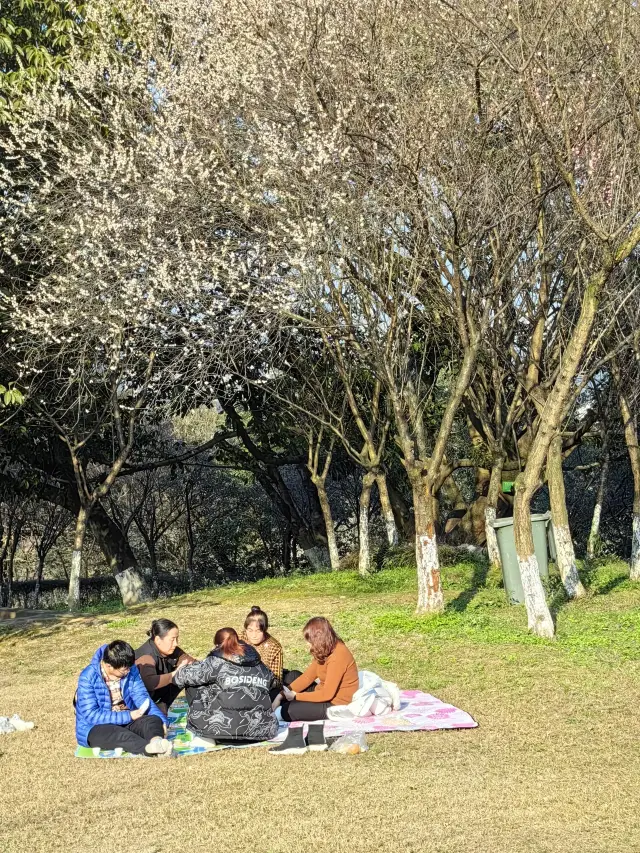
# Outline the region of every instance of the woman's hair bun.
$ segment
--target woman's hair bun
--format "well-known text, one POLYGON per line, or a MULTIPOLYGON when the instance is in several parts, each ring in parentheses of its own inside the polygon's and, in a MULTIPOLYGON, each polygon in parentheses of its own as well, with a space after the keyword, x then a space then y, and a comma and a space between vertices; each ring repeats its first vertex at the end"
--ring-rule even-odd
POLYGON ((252 606, 250 612, 252 614, 258 614, 262 613, 262 609, 258 606, 252 606))

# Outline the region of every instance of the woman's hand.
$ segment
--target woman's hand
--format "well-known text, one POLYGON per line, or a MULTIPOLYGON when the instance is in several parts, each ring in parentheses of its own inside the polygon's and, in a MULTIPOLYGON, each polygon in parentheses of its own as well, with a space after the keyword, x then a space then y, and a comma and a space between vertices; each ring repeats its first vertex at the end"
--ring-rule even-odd
POLYGON ((282 695, 278 694, 274 700, 272 704, 272 711, 276 711, 279 706, 281 705, 282 699, 282 695))
POLYGON ((181 658, 178 663, 176 669, 171 673, 172 681, 174 680, 176 673, 180 671, 183 667, 188 665, 192 663, 198 662, 194 659, 181 658))
POLYGON ((288 701, 293 701, 296 697, 296 693, 292 691, 285 685, 283 685, 283 687, 282 691, 284 694, 285 699, 288 701))

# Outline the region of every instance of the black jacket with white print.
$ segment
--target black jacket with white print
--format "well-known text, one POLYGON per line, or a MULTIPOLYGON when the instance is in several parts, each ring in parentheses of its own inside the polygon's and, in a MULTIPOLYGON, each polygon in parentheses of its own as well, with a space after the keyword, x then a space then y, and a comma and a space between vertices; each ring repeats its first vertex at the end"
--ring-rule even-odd
POLYGON ((197 696, 191 703, 186 727, 195 734, 208 738, 247 740, 256 741, 269 740, 277 734, 278 722, 271 708, 270 690, 275 683, 274 675, 261 661, 258 654, 253 647, 243 644, 245 655, 226 659, 218 649, 214 649, 203 661, 183 666, 175 674, 173 680, 178 687, 198 687, 197 696))

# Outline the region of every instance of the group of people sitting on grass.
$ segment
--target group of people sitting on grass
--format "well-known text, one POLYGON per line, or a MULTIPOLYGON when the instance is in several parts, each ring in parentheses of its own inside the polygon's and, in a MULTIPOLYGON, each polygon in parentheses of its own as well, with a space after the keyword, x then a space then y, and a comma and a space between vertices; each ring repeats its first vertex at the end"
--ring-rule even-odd
POLYGON ((259 742, 272 739, 278 733, 279 717, 286 722, 301 721, 310 723, 306 742, 303 727, 290 727, 285 741, 271 750, 275 754, 298 754, 309 750, 326 750, 323 728, 328 708, 349 705, 360 685, 355 659, 325 617, 313 617, 302 629, 313 663, 303 672, 283 669, 283 647, 268 631, 268 616, 258 607, 252 607, 240 635, 231 627, 216 631, 213 650, 201 662, 179 648, 179 627, 167 618, 153 621, 147 640, 137 651, 120 639, 98 648, 90 664, 81 673, 75 700, 77 741, 80 745, 107 750, 119 749, 133 754, 170 757, 173 745, 166 739, 168 709, 183 689, 189 706, 187 726, 197 745, 259 742))

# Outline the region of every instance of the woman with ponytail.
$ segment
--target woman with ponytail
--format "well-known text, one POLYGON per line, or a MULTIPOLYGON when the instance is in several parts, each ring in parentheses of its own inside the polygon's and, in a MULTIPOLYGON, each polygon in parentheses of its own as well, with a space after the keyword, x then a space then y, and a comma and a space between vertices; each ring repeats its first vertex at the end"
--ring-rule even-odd
POLYGON ((182 666, 195 662, 195 658, 187 654, 178 646, 179 636, 178 626, 170 619, 162 618, 153 621, 147 633, 148 639, 135 653, 135 661, 145 686, 152 699, 165 714, 181 690, 173 682, 173 673, 182 666))
POLYGON ((214 640, 215 647, 202 662, 183 666, 174 673, 173 680, 177 687, 197 688, 196 696, 191 702, 186 726, 196 737, 206 742, 251 742, 268 740, 274 737, 278 730, 278 723, 272 708, 270 694, 275 682, 274 675, 262 661, 253 646, 242 642, 233 628, 223 628, 217 631, 214 640))

